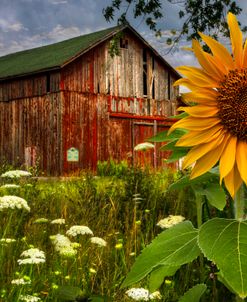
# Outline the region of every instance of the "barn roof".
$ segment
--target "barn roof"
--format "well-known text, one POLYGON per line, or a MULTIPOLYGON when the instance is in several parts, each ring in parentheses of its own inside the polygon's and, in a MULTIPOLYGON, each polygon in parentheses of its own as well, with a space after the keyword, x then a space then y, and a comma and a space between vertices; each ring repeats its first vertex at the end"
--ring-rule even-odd
POLYGON ((40 47, 22 51, 6 55, 0 58, 0 80, 29 75, 35 73, 39 73, 47 71, 54 70, 61 68, 100 43, 108 39, 124 29, 128 28, 136 35, 150 48, 154 51, 154 52, 173 73, 180 77, 178 73, 154 50, 129 24, 124 26, 117 26, 96 32, 77 37, 71 39, 56 43, 40 47))

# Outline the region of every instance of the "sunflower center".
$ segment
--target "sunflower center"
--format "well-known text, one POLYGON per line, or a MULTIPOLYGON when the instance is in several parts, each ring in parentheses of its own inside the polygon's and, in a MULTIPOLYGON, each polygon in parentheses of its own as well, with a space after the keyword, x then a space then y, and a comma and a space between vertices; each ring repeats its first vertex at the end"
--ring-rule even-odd
POLYGON ((225 129, 240 140, 247 141, 247 69, 241 70, 231 70, 225 78, 218 90, 219 94, 217 99, 218 105, 219 110, 218 115, 225 129))

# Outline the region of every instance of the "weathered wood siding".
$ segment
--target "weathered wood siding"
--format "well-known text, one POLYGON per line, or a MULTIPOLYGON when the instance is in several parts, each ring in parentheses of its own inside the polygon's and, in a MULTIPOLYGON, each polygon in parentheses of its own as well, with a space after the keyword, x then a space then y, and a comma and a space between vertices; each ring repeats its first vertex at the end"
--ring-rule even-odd
POLYGON ((168 101, 168 81, 170 88, 170 100, 175 100, 178 94, 178 88, 173 86, 176 76, 171 71, 166 68, 159 58, 152 54, 150 50, 133 35, 127 32, 124 36, 124 39, 128 40, 128 49, 119 48, 120 54, 112 58, 109 53, 110 41, 106 41, 98 47, 94 48, 62 70, 61 83, 62 90, 66 90, 78 92, 86 92, 106 94, 116 97, 122 97, 143 98, 143 51, 146 50, 147 64, 147 81, 148 85, 146 98, 152 100, 153 98, 152 88, 154 84, 155 101, 168 101), (170 80, 167 79, 169 74, 170 80))
POLYGON ((62 140, 61 133, 61 102, 59 93, 54 93, 43 97, 39 97, 19 99, 8 102, 0 102, 0 119, 3 126, 0 131, 0 154, 1 160, 7 160, 12 163, 19 164, 25 164, 32 165, 39 164, 41 169, 42 170, 49 174, 59 175, 62 171, 62 164, 61 157, 62 151, 61 144, 62 140))

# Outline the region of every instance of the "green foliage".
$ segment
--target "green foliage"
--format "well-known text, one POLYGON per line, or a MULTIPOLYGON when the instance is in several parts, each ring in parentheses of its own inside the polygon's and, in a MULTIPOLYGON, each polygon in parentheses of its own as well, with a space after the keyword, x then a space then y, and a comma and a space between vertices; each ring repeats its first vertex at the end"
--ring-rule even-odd
MULTIPOLYGON (((168 44, 172 45, 178 42, 184 34, 188 40, 195 38, 199 39, 198 31, 205 32, 217 37, 221 31, 224 35, 229 35, 225 20, 225 14, 229 11, 236 15, 237 15, 242 11, 241 7, 232 0, 216 0, 218 1, 210 0, 205 1, 199 0, 184 0, 180 1, 182 9, 179 11, 178 16, 184 22, 178 34, 168 39, 168 44)), ((161 36, 161 29, 157 22, 166 17, 169 12, 165 12, 162 5, 164 1, 158 0, 142 1, 144 0, 128 0, 126 6, 122 5, 123 0, 112 0, 111 4, 106 7, 103 11, 104 17, 108 22, 114 20, 117 12, 120 11, 120 17, 118 17, 118 24, 125 24, 127 21, 127 14, 131 15, 135 18, 143 18, 149 28, 155 32, 157 36, 161 36)), ((167 0, 171 3, 177 4, 177 0, 167 0)))
POLYGON ((230 220, 215 218, 207 222, 200 228, 198 241, 203 253, 207 258, 215 263, 220 271, 221 276, 221 280, 226 282, 227 287, 229 287, 242 298, 247 297, 247 256, 246 252, 247 246, 247 222, 245 221, 230 220))
POLYGON ((150 245, 149 245, 143 250, 141 254, 136 260, 131 270, 124 281, 122 287, 126 287, 138 282, 139 281, 149 274, 152 270, 158 266, 163 265, 168 266, 167 271, 168 277, 171 273, 169 266, 174 268, 171 269, 175 271, 174 267, 177 267, 190 262, 197 258, 200 253, 200 250, 197 244, 197 231, 189 221, 185 221, 187 222, 180 223, 173 227, 165 231, 164 231, 155 238, 150 245))
POLYGON ((204 293, 206 291, 207 287, 205 284, 198 284, 196 285, 185 293, 184 296, 179 299, 179 302, 199 302, 201 297, 204 293))
POLYGON ((172 266, 163 265, 159 266, 151 272, 149 280, 149 288, 150 292, 153 292, 160 288, 162 284, 164 281, 165 277, 169 276, 173 276, 178 269, 180 267, 175 266, 175 267, 172 266))

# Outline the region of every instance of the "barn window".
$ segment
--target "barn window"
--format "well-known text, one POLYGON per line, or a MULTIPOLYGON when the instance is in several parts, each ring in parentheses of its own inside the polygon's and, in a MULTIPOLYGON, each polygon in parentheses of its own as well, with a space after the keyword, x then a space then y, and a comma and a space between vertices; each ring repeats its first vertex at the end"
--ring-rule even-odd
POLYGON ((128 40, 126 39, 120 38, 120 48, 124 49, 128 49, 128 40))
POLYGON ((143 95, 144 97, 147 96, 147 50, 145 49, 143 49, 143 95))
POLYGON ((48 72, 46 75, 46 91, 47 93, 50 92, 50 75, 48 72))

